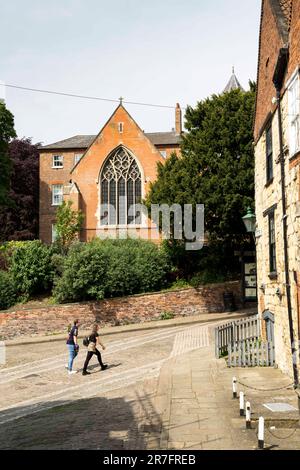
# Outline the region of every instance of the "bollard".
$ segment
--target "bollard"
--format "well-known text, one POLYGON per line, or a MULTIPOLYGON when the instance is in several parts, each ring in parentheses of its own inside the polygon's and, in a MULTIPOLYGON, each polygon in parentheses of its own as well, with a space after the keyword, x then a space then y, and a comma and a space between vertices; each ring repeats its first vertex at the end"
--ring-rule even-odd
POLYGON ((258 448, 260 449, 264 449, 264 418, 262 417, 259 418, 258 433, 258 448))
POLYGON ((242 392, 240 392, 240 416, 244 416, 245 414, 244 397, 244 393, 242 392))
POLYGON ((233 399, 237 399, 237 380, 235 376, 232 381, 233 398, 233 399))
POLYGON ((246 405, 246 429, 251 429, 251 406, 250 402, 247 402, 246 405))

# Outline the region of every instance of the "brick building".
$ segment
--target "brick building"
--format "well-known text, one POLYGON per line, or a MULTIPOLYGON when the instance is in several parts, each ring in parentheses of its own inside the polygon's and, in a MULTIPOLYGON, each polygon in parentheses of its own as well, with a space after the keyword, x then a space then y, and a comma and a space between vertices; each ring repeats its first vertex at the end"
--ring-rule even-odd
POLYGON ((150 183, 156 180, 157 162, 163 163, 173 151, 179 152, 180 141, 182 132, 182 112, 178 103, 175 110, 175 127, 172 132, 144 133, 129 114, 121 102, 111 117, 97 135, 80 135, 40 148, 40 239, 47 243, 51 243, 55 237, 55 218, 57 208, 63 200, 72 200, 74 209, 81 209, 85 217, 83 230, 80 236, 83 242, 105 234, 124 234, 133 231, 143 238, 150 238, 149 230, 153 231, 151 237, 158 235, 151 221, 145 219, 139 210, 138 205, 146 195, 150 183))
POLYGON ((257 89, 257 98, 254 129, 255 147, 255 178, 256 194, 258 286, 259 290, 259 311, 263 323, 265 335, 275 342, 276 361, 281 369, 298 380, 300 316, 299 302, 300 270, 299 262, 300 258, 299 220, 300 214, 300 117, 299 69, 300 65, 300 0, 262 0, 257 89))
MULTIPOLYGON (((49 245, 55 238, 55 222, 57 207, 65 200, 72 200, 74 209, 82 210, 85 217, 84 226, 80 236, 83 242, 103 235, 122 236, 133 232, 134 236, 153 240, 160 239, 157 229, 151 220, 146 219, 140 212, 138 204, 146 196, 150 183, 155 181, 158 162, 163 163, 174 151, 179 154, 182 131, 182 111, 178 103, 175 108, 175 128, 170 132, 145 133, 129 114, 121 102, 111 117, 97 135, 78 135, 40 148, 40 239, 49 245)), ((242 89, 233 69, 232 75, 223 92, 229 92, 236 89, 242 89)))

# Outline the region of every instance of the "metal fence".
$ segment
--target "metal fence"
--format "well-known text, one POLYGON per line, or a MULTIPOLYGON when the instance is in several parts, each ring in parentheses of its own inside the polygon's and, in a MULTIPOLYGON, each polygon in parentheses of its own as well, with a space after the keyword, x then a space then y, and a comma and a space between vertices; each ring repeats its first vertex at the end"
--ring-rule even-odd
POLYGON ((252 341, 250 340, 241 340, 228 345, 228 359, 227 361, 228 367, 269 367, 275 365, 275 355, 274 344, 271 342, 266 342, 259 340, 252 341))
POLYGON ((216 357, 219 358, 228 355, 228 345, 232 344, 236 342, 247 340, 257 340, 261 337, 261 332, 260 321, 257 315, 243 319, 234 321, 220 326, 215 329, 215 337, 216 357))

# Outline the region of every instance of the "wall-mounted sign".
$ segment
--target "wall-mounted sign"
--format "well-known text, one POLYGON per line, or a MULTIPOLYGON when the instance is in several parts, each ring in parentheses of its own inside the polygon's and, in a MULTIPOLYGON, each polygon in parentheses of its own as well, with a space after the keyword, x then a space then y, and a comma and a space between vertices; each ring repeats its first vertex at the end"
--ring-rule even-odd
POLYGON ((257 277, 256 264, 255 259, 248 258, 244 258, 243 265, 243 275, 244 297, 244 301, 257 301, 257 277))

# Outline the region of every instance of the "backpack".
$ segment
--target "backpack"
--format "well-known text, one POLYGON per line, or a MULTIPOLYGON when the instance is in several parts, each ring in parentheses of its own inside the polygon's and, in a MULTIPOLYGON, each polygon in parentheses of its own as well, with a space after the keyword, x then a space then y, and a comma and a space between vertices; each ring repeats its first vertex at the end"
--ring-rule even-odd
POLYGON ((88 347, 90 342, 89 339, 89 337, 85 337, 83 340, 83 345, 86 347, 88 347))

